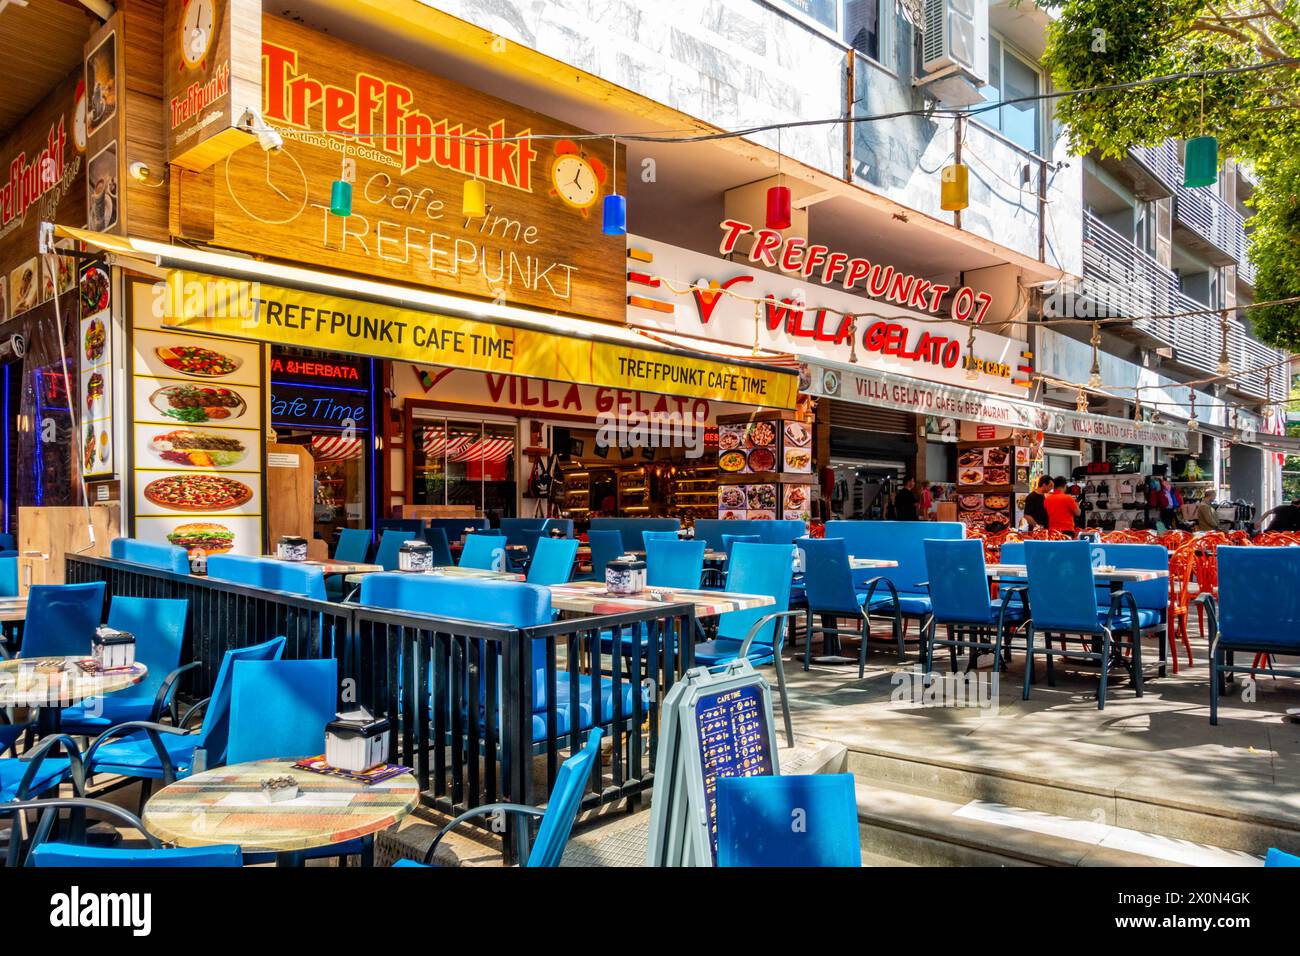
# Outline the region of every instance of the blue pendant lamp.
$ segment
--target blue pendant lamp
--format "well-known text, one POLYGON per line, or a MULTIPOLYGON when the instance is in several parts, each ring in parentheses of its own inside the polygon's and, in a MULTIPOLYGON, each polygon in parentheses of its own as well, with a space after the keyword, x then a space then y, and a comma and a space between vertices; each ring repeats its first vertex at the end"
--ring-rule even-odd
POLYGON ((331 215, 343 218, 350 217, 352 210, 352 184, 343 179, 337 179, 332 184, 330 205, 329 210, 331 215))
POLYGON ((611 193, 604 198, 602 230, 604 234, 614 236, 626 235, 627 231, 626 216, 626 197, 617 193, 617 175, 618 165, 617 140, 612 138, 613 146, 613 176, 611 193))

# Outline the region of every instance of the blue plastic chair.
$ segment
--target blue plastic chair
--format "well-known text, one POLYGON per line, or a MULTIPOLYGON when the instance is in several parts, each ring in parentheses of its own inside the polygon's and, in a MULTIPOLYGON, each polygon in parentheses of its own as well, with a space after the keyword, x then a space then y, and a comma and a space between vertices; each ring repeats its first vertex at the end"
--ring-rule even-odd
POLYGON ((675 541, 679 540, 679 536, 676 531, 657 530, 644 530, 642 533, 642 543, 647 551, 649 541, 675 541))
POLYGON ((647 587, 696 590, 700 588, 705 548, 705 541, 678 540, 673 533, 672 540, 651 538, 646 540, 647 587))
POLYGON ((608 562, 621 556, 624 552, 622 533, 617 530, 593 530, 588 532, 588 543, 591 554, 592 569, 591 574, 592 579, 601 581, 605 580, 605 573, 608 562))
POLYGON ((142 804, 150 787, 148 781, 161 780, 166 784, 191 773, 197 751, 202 750, 206 766, 215 767, 226 763, 230 721, 232 672, 235 662, 279 660, 286 645, 285 637, 278 637, 264 643, 226 651, 216 677, 211 697, 194 705, 182 718, 179 726, 143 721, 130 721, 107 730, 92 742, 85 755, 86 775, 102 772, 143 779, 142 804), (202 723, 197 732, 185 729, 189 718, 201 707, 203 711, 202 723))
POLYGON ((528 847, 527 826, 522 828, 522 849, 526 856, 525 867, 558 867, 562 858, 593 769, 597 766, 602 732, 600 728, 591 728, 583 749, 566 760, 559 769, 545 811, 533 806, 508 803, 494 803, 476 807, 457 816, 435 835, 424 855, 422 863, 400 859, 394 866, 409 867, 431 866, 438 846, 445 835, 465 820, 501 813, 541 819, 541 824, 530 851, 528 847))
POLYGON ((575 539, 547 538, 539 539, 536 545, 536 550, 530 563, 527 575, 528 583, 541 585, 562 584, 571 580, 579 542, 575 539))
POLYGON ((1119 591, 1112 594, 1112 610, 1099 610, 1092 561, 1092 545, 1087 541, 1028 541, 1024 547, 1028 577, 1028 591, 1031 613, 1026 632, 1026 667, 1022 698, 1030 700, 1036 654, 1046 658, 1049 685, 1055 685, 1054 658, 1058 656, 1070 659, 1094 661, 1099 666, 1098 709, 1104 709, 1109 671, 1117 663, 1130 670, 1136 695, 1142 697, 1141 639, 1122 640, 1108 623, 1119 613, 1127 592, 1119 591), (1083 649, 1059 650, 1052 647, 1052 635, 1080 637, 1086 644, 1083 649), (1125 647, 1131 648, 1131 666, 1114 653, 1125 647), (1044 637, 1042 649, 1035 646, 1036 636, 1041 633, 1044 637))
POLYGON ((381 535, 374 563, 381 565, 386 571, 395 571, 399 569, 398 554, 402 544, 416 537, 417 532, 408 530, 385 530, 381 535))
POLYGON ((139 818, 122 808, 103 801, 80 798, 59 798, 55 799, 24 801, 15 805, 12 809, 41 812, 41 820, 34 834, 26 860, 26 866, 84 868, 129 867, 175 868, 184 867, 240 867, 243 863, 241 848, 236 845, 217 845, 193 848, 164 848, 158 838, 149 832, 139 818), (48 842, 48 837, 58 813, 62 809, 99 812, 112 817, 138 831, 148 843, 148 848, 128 848, 88 846, 80 843, 48 842))
POLYGON ((705 573, 709 587, 725 589, 728 576, 728 571, 733 545, 740 542, 749 543, 762 543, 762 537, 757 534, 721 534, 722 549, 726 556, 726 564, 722 567, 713 566, 705 569, 705 573))
POLYGON ((716 801, 717 823, 717 863, 719 867, 861 867, 861 844, 853 774, 815 774, 786 776, 723 777, 717 781, 716 801), (797 828, 792 821, 802 819, 805 825, 797 828))
POLYGON ((127 597, 118 595, 112 598, 107 622, 109 627, 129 632, 136 638, 135 657, 149 668, 145 679, 133 686, 101 698, 94 698, 62 709, 59 728, 68 733, 93 736, 113 726, 130 721, 157 721, 172 704, 179 677, 187 671, 200 666, 198 661, 179 667, 189 602, 183 599, 127 597))
POLYGON ((144 565, 181 574, 190 574, 190 567, 188 552, 183 548, 174 545, 148 542, 122 537, 110 541, 110 558, 144 565))
POLYGON ((425 540, 430 546, 432 550, 432 561, 434 567, 447 567, 456 565, 450 549, 448 537, 445 529, 437 526, 431 526, 425 529, 425 540))
POLYGON ((459 566, 484 570, 501 571, 507 570, 508 562, 505 536, 476 533, 466 537, 460 557, 459 566))
POLYGON ((1126 634, 1139 640, 1148 636, 1156 636, 1159 655, 1158 677, 1165 677, 1167 660, 1167 617, 1170 598, 1169 567, 1169 552, 1164 546, 1153 544, 1092 544, 1093 561, 1117 567, 1164 571, 1167 575, 1148 581, 1126 582, 1122 591, 1114 591, 1106 580, 1098 582, 1096 590, 1099 610, 1107 613, 1107 624, 1113 632, 1126 634))
POLYGON ((0 532, 0 550, 13 551, 17 551, 17 540, 14 534, 6 532, 0 532))
POLYGON ((1267 852, 1265 863, 1265 867, 1300 867, 1300 856, 1294 855, 1275 848, 1270 848, 1267 852))
POLYGON ((804 650, 804 671, 810 669, 812 637, 820 632, 825 647, 828 634, 838 642, 840 631, 837 620, 843 616, 859 620, 859 677, 864 677, 867 645, 870 639, 870 618, 873 613, 890 617, 900 660, 906 661, 906 652, 896 589, 890 580, 882 576, 858 583, 849 565, 849 554, 844 539, 827 537, 823 539, 801 538, 796 544, 804 553, 806 601, 806 636, 804 650), (821 626, 813 626, 813 615, 821 615, 821 626))
POLYGON ((791 582, 791 549, 788 544, 735 543, 733 570, 730 575, 728 587, 738 593, 772 596, 774 605, 730 612, 719 616, 717 638, 697 645, 694 659, 699 666, 716 667, 743 657, 756 667, 774 663, 781 695, 783 715, 789 746, 795 746, 781 653, 787 618, 802 612, 789 610, 791 582))
MULTIPOLYGON (((1207 606, 1210 653, 1210 723, 1217 726, 1219 696, 1223 692, 1222 683, 1229 674, 1255 672, 1258 667, 1234 664, 1234 652, 1292 656, 1300 654, 1300 547, 1222 546, 1217 547, 1218 601, 1207 593, 1195 598, 1207 606)), ((1271 673, 1300 678, 1300 669, 1271 667, 1271 673)))
POLYGON ((29 589, 27 610, 19 656, 27 659, 49 656, 88 656, 91 652, 93 635, 102 620, 105 589, 104 581, 81 584, 34 585, 29 589))
POLYGON ((18 583, 17 556, 0 556, 0 597, 10 597, 17 596, 19 592, 18 583))
POLYGON ((992 650, 996 667, 1001 668, 1005 641, 1009 640, 1008 625, 1022 622, 1026 616, 1026 588, 1013 586, 1002 588, 1000 602, 995 606, 991 599, 982 542, 978 540, 933 539, 924 541, 933 613, 927 630, 926 673, 933 672, 935 646, 946 646, 949 650, 951 671, 957 672, 957 650, 970 651, 968 670, 974 667, 980 650, 992 650), (945 625, 946 638, 937 638, 939 624, 945 625))
POLYGON ((233 664, 229 728, 226 763, 231 764, 274 758, 300 759, 321 753, 324 747, 325 725, 336 717, 339 685, 337 660, 328 659, 237 661, 233 664))
POLYGON ((280 591, 315 600, 326 601, 328 597, 322 567, 315 565, 283 561, 271 558, 226 554, 210 556, 207 563, 208 578, 269 590, 280 591))
POLYGON ((335 560, 356 563, 364 563, 368 553, 371 541, 371 532, 366 529, 340 528, 333 556, 335 560))
MULTIPOLYGON (((14 803, 30 800, 56 788, 66 779, 71 778, 75 793, 83 793, 85 776, 83 758, 73 738, 64 734, 49 734, 35 747, 26 751, 22 757, 0 758, 0 818, 20 810, 14 803), (51 756, 51 751, 61 747, 67 756, 51 756)), ((23 842, 16 814, 10 829, 6 866, 15 867, 20 862, 23 842)))

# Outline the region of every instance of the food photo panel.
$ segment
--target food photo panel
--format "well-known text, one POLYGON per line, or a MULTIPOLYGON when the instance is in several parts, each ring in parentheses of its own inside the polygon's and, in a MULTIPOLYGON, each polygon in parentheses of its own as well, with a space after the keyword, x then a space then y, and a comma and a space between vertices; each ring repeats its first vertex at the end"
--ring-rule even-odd
POLYGON ((139 375, 135 380, 135 422, 180 425, 206 425, 255 429, 259 427, 258 389, 197 381, 180 382, 139 375))
POLYGON ((141 469, 136 472, 136 512, 137 516, 154 515, 256 515, 261 513, 260 474, 235 473, 226 475, 213 469, 203 470, 148 471, 141 469))
POLYGON ((260 471, 256 453, 259 435, 258 430, 214 427, 206 425, 156 424, 136 423, 135 428, 135 464, 138 469, 177 469, 252 472, 260 471))
POLYGON ((165 516, 141 516, 137 518, 135 536, 141 540, 162 544, 170 544, 185 548, 192 562, 200 556, 227 553, 232 553, 256 556, 261 553, 261 536, 262 520, 260 516, 199 515, 165 516))
POLYGON ((135 339, 135 374, 184 379, 217 385, 241 385, 256 386, 260 384, 260 362, 261 348, 259 344, 167 332, 137 331, 135 339))

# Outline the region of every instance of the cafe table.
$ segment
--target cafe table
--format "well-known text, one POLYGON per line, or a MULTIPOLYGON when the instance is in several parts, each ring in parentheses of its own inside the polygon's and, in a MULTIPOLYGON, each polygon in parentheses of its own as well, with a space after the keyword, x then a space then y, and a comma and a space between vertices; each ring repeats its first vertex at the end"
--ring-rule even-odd
MULTIPOLYGON (((348 575, 358 575, 385 571, 383 565, 363 562, 344 561, 326 558, 318 560, 308 560, 293 562, 285 562, 310 567, 320 567, 325 575, 337 574, 348 575)), ((284 560, 273 554, 264 556, 272 560, 284 560)))
POLYGON ((397 824, 417 805, 420 788, 410 772, 373 784, 296 768, 292 759, 274 758, 211 769, 174 782, 154 795, 146 804, 143 818, 147 828, 162 840, 183 848, 235 844, 248 853, 276 853, 278 866, 302 865, 306 851, 372 835, 397 824), (261 791, 262 780, 287 776, 294 779, 300 790, 296 798, 271 803, 261 791))
MULTIPOLYGON (((442 577, 511 582, 521 582, 526 580, 526 575, 522 573, 456 566, 442 566, 432 568, 425 572, 403 572, 409 574, 422 574, 442 577)), ((345 577, 347 584, 355 584, 360 583, 361 575, 345 577)))
POLYGON ((57 732, 62 708, 93 698, 126 689, 141 682, 148 674, 147 665, 138 661, 128 668, 95 673, 86 671, 79 663, 94 660, 81 656, 0 659, 0 707, 38 710, 38 730, 43 735, 57 732))
POLYGON ((776 600, 772 596, 710 590, 650 588, 630 594, 611 594, 603 581, 577 581, 547 586, 551 594, 552 608, 589 616, 655 609, 670 604, 693 604, 697 617, 709 617, 731 612, 774 605, 776 600))
POLYGON ((6 597, 0 599, 0 623, 13 623, 25 621, 27 607, 27 599, 22 597, 6 597))

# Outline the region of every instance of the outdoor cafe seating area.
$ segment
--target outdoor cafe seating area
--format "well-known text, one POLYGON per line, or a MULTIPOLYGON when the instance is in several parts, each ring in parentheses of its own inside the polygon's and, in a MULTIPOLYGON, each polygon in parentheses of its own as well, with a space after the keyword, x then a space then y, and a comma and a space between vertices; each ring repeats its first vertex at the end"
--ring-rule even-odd
MULTIPOLYGON (((373 865, 377 837, 415 815, 447 832, 483 829, 498 809, 510 820, 499 845, 506 863, 556 866, 581 814, 612 804, 642 811, 652 802, 661 705, 686 671, 748 661, 774 684, 780 741, 791 747, 804 731, 787 690, 787 669, 819 673, 832 687, 860 680, 872 669, 909 662, 929 673, 988 671, 1015 682, 1025 700, 1064 681, 1080 690, 1090 708, 1142 698, 1154 682, 1199 682, 1211 742, 1223 692, 1242 675, 1300 679, 1300 540, 1292 536, 1117 532, 1077 541, 1050 534, 969 537, 960 522, 829 521, 812 538, 801 521, 699 521, 689 537, 670 519, 598 519, 582 540, 567 521, 519 520, 499 529, 468 519, 427 520, 341 535, 327 561, 214 554, 196 575, 183 549, 120 537, 107 558, 69 557, 66 585, 37 585, 20 598, 6 556, 0 561, 0 833, 9 830, 4 865, 297 865, 325 861, 373 865)), ((745 778, 718 787, 718 861, 745 865, 767 801, 809 800, 827 815, 826 840, 794 863, 857 864, 851 775, 815 799, 798 783, 745 778)), ((431 865, 441 832, 423 857, 401 865, 431 865)))

